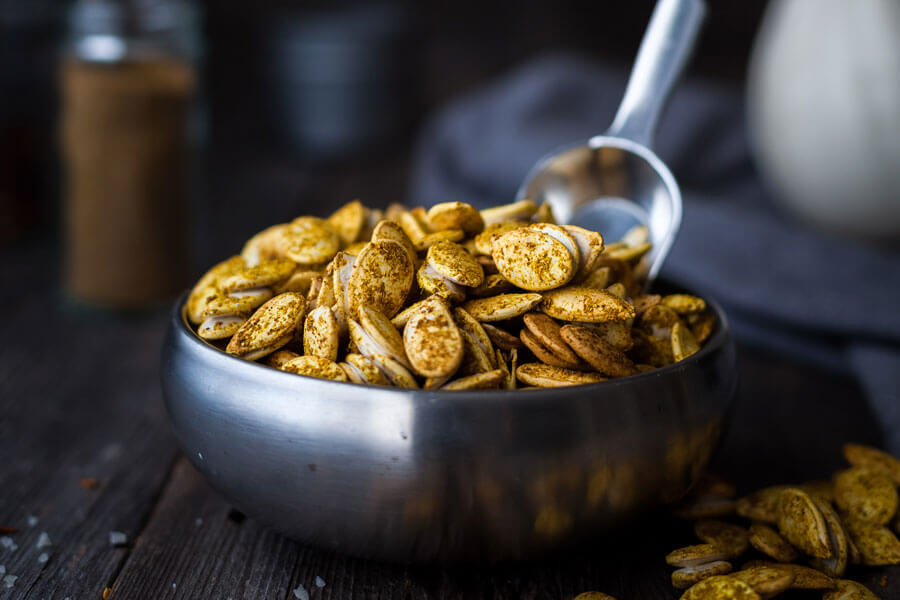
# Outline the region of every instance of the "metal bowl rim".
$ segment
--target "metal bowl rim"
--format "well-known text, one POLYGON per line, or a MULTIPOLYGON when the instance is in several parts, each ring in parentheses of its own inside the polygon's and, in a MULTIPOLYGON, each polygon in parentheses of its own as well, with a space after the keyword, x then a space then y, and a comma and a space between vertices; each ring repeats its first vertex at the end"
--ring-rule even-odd
POLYGON ((366 385, 349 382, 342 382, 285 372, 254 361, 249 361, 230 355, 195 334, 186 317, 186 302, 189 291, 185 291, 175 303, 172 318, 178 335, 185 336, 203 352, 215 353, 215 360, 230 359, 235 369, 246 369, 246 377, 281 377, 284 382, 290 381, 297 382, 297 376, 312 384, 326 386, 336 389, 345 389, 348 385, 371 391, 376 388, 379 392, 378 402, 384 402, 384 391, 397 398, 408 397, 429 402, 434 399, 451 400, 455 402, 482 401, 486 398, 495 398, 499 400, 509 400, 514 397, 517 404, 529 399, 544 401, 550 396, 557 400, 567 392, 584 393, 606 391, 619 387, 632 385, 649 378, 673 375, 701 361, 706 357, 720 350, 730 340, 730 327, 725 312, 717 302, 704 296, 708 306, 712 308, 717 318, 717 329, 698 352, 680 361, 649 371, 596 383, 540 389, 521 390, 428 390, 366 385))

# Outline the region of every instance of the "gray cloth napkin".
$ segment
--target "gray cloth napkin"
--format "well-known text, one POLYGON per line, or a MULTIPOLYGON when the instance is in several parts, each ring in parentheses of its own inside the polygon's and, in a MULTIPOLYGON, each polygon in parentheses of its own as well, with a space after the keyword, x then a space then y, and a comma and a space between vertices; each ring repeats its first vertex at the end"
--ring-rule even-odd
MULTIPOLYGON (((900 254, 896 249, 881 248, 813 231, 775 211, 751 161, 744 121, 744 97, 740 89, 689 80, 678 88, 660 122, 655 150, 673 171, 682 188, 686 206, 681 231, 662 275, 721 301, 729 314, 738 339, 833 369, 856 374, 884 428, 885 444, 900 453, 900 254)), ((413 170, 410 203, 428 205, 453 199, 483 206, 511 201, 523 177, 538 158, 553 149, 605 131, 613 117, 628 77, 626 72, 567 55, 551 55, 529 63, 483 89, 448 105, 427 124, 421 137, 413 170)))

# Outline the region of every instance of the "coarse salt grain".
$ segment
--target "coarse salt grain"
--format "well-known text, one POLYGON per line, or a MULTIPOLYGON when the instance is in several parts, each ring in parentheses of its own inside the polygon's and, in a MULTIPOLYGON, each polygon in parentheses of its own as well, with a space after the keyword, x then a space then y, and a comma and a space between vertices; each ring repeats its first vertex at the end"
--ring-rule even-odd
POLYGON ((124 546, 127 542, 127 536, 125 533, 117 531, 109 531, 109 544, 112 546, 124 546))
POLYGON ((49 554, 45 552, 39 555, 37 560, 40 564, 44 564, 48 562, 49 560, 49 554))
POLYGON ((8 536, 2 536, 0 539, 0 545, 4 548, 11 550, 9 551, 14 551, 18 549, 18 546, 12 538, 8 536))
POLYGON ((309 595, 303 585, 298 585, 298 587, 292 591, 294 595, 298 600, 309 600, 309 595))
POLYGON ((315 583, 317 587, 321 588, 325 587, 326 583, 320 576, 316 576, 315 581, 315 583))
POLYGON ((199 527, 200 526, 203 524, 203 519, 199 517, 195 519, 195 525, 199 527))
POLYGON ((37 548, 40 549, 52 545, 49 535, 45 532, 41 532, 38 539, 37 544, 37 548))
POLYGON ((7 589, 12 588, 19 576, 11 575, 6 575, 3 579, 4 584, 7 589))
POLYGON ((27 518, 27 524, 29 527, 33 527, 37 525, 38 521, 38 517, 34 515, 28 515, 27 518))

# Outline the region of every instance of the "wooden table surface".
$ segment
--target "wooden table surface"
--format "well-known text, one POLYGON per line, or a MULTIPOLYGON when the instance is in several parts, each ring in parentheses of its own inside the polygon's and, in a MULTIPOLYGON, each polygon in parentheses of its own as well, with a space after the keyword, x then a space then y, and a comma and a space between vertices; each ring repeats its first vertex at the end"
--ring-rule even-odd
MULTIPOLYGON (((620 598, 676 598, 663 557, 670 549, 694 542, 689 526, 661 513, 648 515, 574 552, 533 563, 493 566, 405 567, 340 556, 295 543, 236 512, 212 491, 180 454, 168 426, 158 384, 158 358, 166 312, 124 316, 97 315, 73 310, 58 292, 57 253, 51 244, 34 241, 4 251, 0 268, 0 448, 0 525, 20 529, 9 535, 18 549, 0 545, 0 565, 17 578, 11 588, 0 582, 0 599, 95 600, 111 587, 111 598, 293 599, 301 584, 313 599, 384 598, 450 598, 567 599, 587 589, 601 590, 620 598), (110 531, 124 532, 127 544, 110 546, 110 531), (42 531, 52 544, 38 548, 42 531)), ((822 478, 841 465, 840 444, 848 440, 878 445, 880 434, 859 390, 851 380, 741 346, 741 386, 730 429, 713 467, 746 490, 766 484, 822 478)), ((298 212, 298 198, 310 198, 318 207, 360 196, 376 205, 397 199, 388 190, 402 189, 403 170, 378 164, 325 170, 315 177, 285 166, 261 170, 253 177, 237 174, 217 192, 233 207, 246 207, 246 197, 262 198, 269 213, 254 212, 240 219, 210 218, 216 234, 208 241, 214 255, 232 251, 255 229, 298 212)), ((883 598, 900 598, 900 569, 856 569, 851 573, 883 598)), ((818 597, 796 593, 783 598, 818 597)))

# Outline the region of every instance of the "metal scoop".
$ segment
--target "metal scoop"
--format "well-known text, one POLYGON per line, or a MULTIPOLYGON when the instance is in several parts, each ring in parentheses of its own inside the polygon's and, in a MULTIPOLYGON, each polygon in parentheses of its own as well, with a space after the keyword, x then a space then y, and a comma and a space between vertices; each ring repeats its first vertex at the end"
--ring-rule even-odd
POLYGON ((649 287, 657 275, 676 237, 682 214, 682 200, 678 185, 668 168, 651 149, 658 118, 689 57, 706 12, 705 0, 659 0, 644 36, 621 104, 610 128, 605 134, 592 137, 585 143, 571 146, 543 158, 532 168, 517 193, 517 200, 527 199, 549 202, 559 222, 576 224, 599 231, 609 240, 617 240, 635 224, 647 225, 652 248, 642 261, 649 287))

